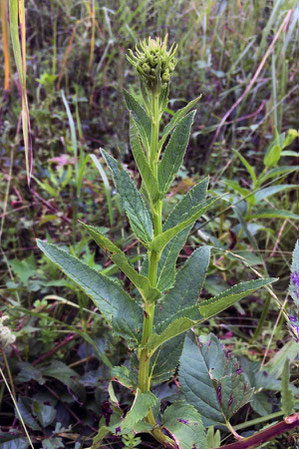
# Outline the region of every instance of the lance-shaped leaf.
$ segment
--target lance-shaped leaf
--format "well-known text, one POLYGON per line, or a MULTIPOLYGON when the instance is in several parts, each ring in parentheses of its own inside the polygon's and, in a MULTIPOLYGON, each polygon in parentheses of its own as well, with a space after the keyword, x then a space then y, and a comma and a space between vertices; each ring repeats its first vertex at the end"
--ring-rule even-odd
POLYGON ((112 172, 115 185, 121 199, 122 203, 130 222, 131 227, 137 238, 142 242, 148 243, 152 240, 153 232, 152 223, 150 215, 145 205, 144 201, 129 175, 122 167, 119 167, 117 161, 109 155, 102 149, 102 153, 108 165, 112 172))
POLYGON ((121 432, 126 433, 133 432, 137 423, 139 423, 142 419, 146 417, 149 411, 158 403, 158 398, 151 392, 142 393, 138 388, 135 396, 134 401, 131 408, 125 417, 121 424, 121 432))
POLYGON ((225 352, 221 347, 220 341, 211 333, 208 342, 201 344, 199 348, 187 335, 182 355, 180 360, 179 377, 181 392, 185 400, 196 408, 200 413, 204 423, 206 426, 213 425, 217 423, 225 423, 244 405, 250 401, 253 393, 253 389, 249 389, 247 385, 241 369, 239 365, 229 352, 225 352))
POLYGON ((257 204, 269 197, 279 192, 288 190, 297 189, 298 189, 298 185, 288 184, 284 185, 279 185, 267 187, 260 190, 255 193, 255 197, 257 204))
POLYGON ((184 335, 182 334, 163 344, 156 352, 151 359, 151 382, 157 384, 164 382, 170 379, 173 375, 178 365, 181 354, 183 349, 184 339, 184 335))
POLYGON ((181 231, 185 229, 192 224, 201 216, 211 208, 212 206, 218 199, 211 198, 206 201, 204 201, 198 205, 193 207, 189 212, 188 218, 182 216, 182 221, 175 226, 163 232, 154 238, 151 244, 151 249, 152 249, 158 252, 164 249, 167 244, 171 240, 181 231))
POLYGON ((133 117, 131 117, 130 124, 130 143, 132 152, 137 166, 143 182, 149 196, 154 204, 160 199, 160 194, 158 184, 158 182, 151 169, 142 147, 138 133, 138 129, 135 121, 133 117))
POLYGON ((285 210, 271 209, 260 209, 255 213, 250 215, 251 219, 256 218, 279 218, 288 219, 299 220, 299 215, 290 211, 285 210))
POLYGON ((162 420, 162 425, 171 435, 175 441, 179 449, 206 449, 208 448, 205 430, 201 420, 201 416, 193 406, 182 401, 176 401, 165 410, 162 420))
POLYGON ((199 306, 200 312, 205 319, 207 319, 221 312, 231 306, 236 302, 247 296, 252 293, 256 290, 260 288, 270 284, 276 281, 276 278, 269 278, 265 279, 259 279, 237 284, 230 288, 222 292, 218 295, 207 300, 201 302, 199 306))
POLYGON ((201 97, 202 96, 200 96, 189 102, 186 106, 176 112, 171 119, 169 123, 165 127, 162 133, 162 136, 159 142, 159 148, 161 149, 166 140, 168 136, 172 131, 178 124, 182 119, 197 103, 201 97))
POLYGON ((284 417, 292 414, 295 410, 295 401, 294 396, 290 388, 290 364, 288 360, 286 360, 284 366, 282 374, 281 383, 281 408, 284 413, 284 417))
POLYGON ((144 108, 140 104, 129 92, 124 89, 123 91, 127 107, 129 111, 133 117, 135 121, 142 139, 144 146, 148 152, 151 133, 151 122, 150 118, 144 108))
POLYGON ((109 239, 99 231, 96 227, 87 225, 82 222, 80 223, 84 226, 91 236, 100 247, 109 252, 109 256, 111 259, 123 272, 131 281, 139 291, 141 296, 145 299, 153 301, 161 297, 161 292, 157 289, 152 287, 147 277, 139 274, 129 262, 125 254, 109 239))
POLYGON ((194 119, 195 111, 192 111, 185 117, 181 121, 177 126, 174 131, 164 151, 164 153, 158 167, 158 179, 160 191, 166 193, 175 178, 176 174, 182 163, 189 139, 192 125, 194 119))
MULTIPOLYGON (((208 268, 210 256, 210 248, 207 246, 203 246, 192 253, 183 266, 177 273, 176 281, 174 286, 164 297, 160 307, 156 311, 154 324, 156 333, 160 333, 167 329, 169 325, 179 318, 188 318, 194 321, 198 320, 203 317, 199 311, 198 298, 204 281, 207 268, 208 268)), ((177 324, 184 327, 183 321, 177 324)))
MULTIPOLYGON (((157 280, 157 285, 161 292, 172 287, 175 279, 176 269, 175 271, 177 258, 186 241, 188 235, 192 227, 192 224, 186 228, 175 236, 167 245, 163 251, 159 262, 157 280)), ((191 189, 173 209, 169 215, 162 229, 165 231, 173 227, 181 221, 182 217, 188 218, 191 208, 205 200, 209 179, 205 178, 191 189)))
POLYGON ((111 322, 113 322, 113 329, 117 334, 129 339, 137 340, 137 333, 141 326, 141 310, 136 302, 134 302, 128 294, 122 289, 120 285, 108 277, 103 275, 69 254, 55 245, 37 240, 37 245, 52 262, 56 265, 86 293, 93 301, 103 315, 111 322))

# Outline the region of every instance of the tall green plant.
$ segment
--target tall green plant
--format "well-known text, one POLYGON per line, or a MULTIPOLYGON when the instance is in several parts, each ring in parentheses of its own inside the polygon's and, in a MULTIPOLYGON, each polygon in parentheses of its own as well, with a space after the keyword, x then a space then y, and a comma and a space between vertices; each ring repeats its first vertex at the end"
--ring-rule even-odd
POLYGON ((109 424, 101 421, 99 432, 93 443, 93 449, 99 447, 101 441, 109 432, 121 436, 142 432, 148 432, 165 447, 175 449, 208 448, 207 439, 202 421, 207 425, 225 423, 231 431, 230 418, 243 405, 250 400, 251 395, 237 362, 232 358, 228 359, 216 337, 211 335, 208 342, 199 349, 189 336, 184 342, 184 333, 227 308, 259 288, 270 284, 275 279, 259 279, 238 284, 214 297, 198 302, 198 298, 203 286, 210 256, 210 247, 203 246, 195 250, 180 270, 175 269, 177 258, 195 221, 214 206, 217 199, 207 199, 208 178, 203 179, 186 194, 171 211, 166 220, 163 220, 163 201, 182 163, 187 146, 195 113, 194 109, 198 98, 174 114, 169 123, 161 130, 161 120, 168 103, 169 84, 177 62, 175 58, 176 46, 167 49, 167 40, 149 39, 138 44, 135 52, 130 52, 128 59, 134 66, 140 78, 143 102, 138 101, 135 96, 125 90, 124 95, 130 115, 130 142, 133 155, 142 180, 141 190, 137 189, 127 171, 111 156, 102 149, 102 154, 111 171, 114 183, 134 234, 146 251, 146 257, 140 273, 135 269, 123 251, 96 227, 82 224, 96 242, 110 257, 114 263, 127 277, 136 289, 136 295, 133 299, 119 283, 91 268, 55 245, 38 241, 39 248, 90 297, 111 325, 114 332, 127 340, 134 353, 130 367, 113 367, 111 376, 134 393, 135 398, 130 409, 125 415, 120 407, 111 382, 109 386, 110 401, 113 412, 109 424), (151 392, 152 386, 171 377, 180 360, 180 382, 182 386, 182 398, 166 408, 159 421, 160 400, 151 392), (192 353, 202 371, 201 385, 192 391, 188 389, 188 379, 195 374, 189 371, 192 366, 192 353), (208 408, 205 404, 206 397, 211 399, 208 408))

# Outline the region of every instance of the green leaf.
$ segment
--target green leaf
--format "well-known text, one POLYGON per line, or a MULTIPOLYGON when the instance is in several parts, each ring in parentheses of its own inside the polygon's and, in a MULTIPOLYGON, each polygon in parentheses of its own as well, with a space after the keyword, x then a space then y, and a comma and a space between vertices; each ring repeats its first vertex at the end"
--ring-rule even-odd
POLYGON ((220 341, 212 333, 208 337, 208 341, 201 343, 199 348, 187 335, 185 342, 183 352, 180 361, 179 376, 179 380, 181 392, 186 401, 195 407, 200 413, 205 425, 213 425, 226 422, 244 405, 249 402, 253 392, 247 385, 239 365, 233 357, 222 349, 220 341))
POLYGON ((251 219, 256 218, 279 218, 290 219, 299 220, 299 215, 289 211, 285 210, 281 210, 275 209, 271 210, 267 209, 260 209, 255 213, 250 215, 251 219))
POLYGON ((52 244, 50 244, 37 240, 37 245, 52 262, 53 262, 87 294, 93 301, 98 308, 106 317, 109 321, 113 321, 113 327, 115 332, 123 337, 137 341, 137 334, 140 327, 140 310, 138 306, 120 286, 119 284, 96 271, 69 254, 65 251, 52 244))
POLYGON ((167 407, 163 415, 162 424, 172 436, 176 442, 179 449, 208 449, 207 440, 204 427, 201 420, 201 416, 193 406, 182 401, 176 401, 171 406, 167 407))
POLYGON ((175 129, 164 151, 161 162, 159 163, 158 170, 158 178, 159 188, 161 192, 166 193, 175 178, 176 174, 182 163, 189 139, 191 128, 195 115, 195 111, 191 111, 187 116, 182 119, 175 129))
MULTIPOLYGON (((158 267, 157 281, 157 285, 160 291, 166 290, 172 287, 175 280, 176 272, 176 261, 181 250, 193 225, 192 224, 177 234, 167 245, 164 249, 161 256, 158 267)), ((173 208, 164 224, 163 229, 165 231, 173 227, 181 221, 183 216, 188 219, 191 208, 205 200, 209 179, 208 177, 190 189, 190 191, 184 195, 180 202, 173 208)))
POLYGON ((0 443, 1 449, 27 449, 29 445, 30 444, 28 439, 19 437, 17 435, 10 433, 5 433, 0 431, 0 443))
POLYGON ((64 448, 64 445, 62 439, 58 437, 53 437, 45 439, 42 442, 42 448, 45 449, 53 449, 64 448))
POLYGON ((127 388, 132 390, 136 390, 137 389, 138 381, 137 376, 131 371, 133 370, 129 370, 126 366, 122 365, 123 366, 116 366, 111 369, 111 375, 115 381, 116 381, 127 388))
POLYGON ((128 109, 135 121, 139 131, 142 138, 143 143, 148 151, 149 149, 149 145, 151 133, 151 122, 150 118, 144 108, 140 104, 128 91, 124 89, 123 92, 125 98, 126 104, 128 109))
POLYGON ((162 136, 159 142, 159 148, 162 149, 162 147, 166 140, 168 136, 172 131, 175 127, 190 110, 197 104, 201 97, 201 94, 200 96, 189 102, 186 106, 179 110, 175 112, 169 123, 165 127, 162 133, 162 136))
MULTIPOLYGON (((206 245, 194 251, 177 274, 175 285, 164 297, 160 305, 156 312, 154 324, 156 333, 160 333, 166 330, 170 324, 179 318, 187 318, 193 321, 199 320, 202 316, 199 312, 198 298, 204 281, 207 268, 208 268, 210 256, 210 248, 206 245)), ((184 327, 183 320, 177 324, 184 327)))
POLYGON ((221 444, 221 438, 220 431, 219 429, 214 432, 214 428, 215 427, 211 426, 208 428, 207 435, 207 441, 208 447, 209 449, 218 448, 221 444))
POLYGON ((268 148, 264 157, 264 165, 268 168, 275 166, 278 162, 281 156, 281 152, 282 148, 281 148, 279 135, 277 130, 275 130, 275 138, 268 148))
POLYGON ((269 197, 279 192, 294 189, 298 189, 298 185, 276 185, 278 186, 273 186, 267 187, 256 192, 255 195, 256 200, 257 204, 269 197))
POLYGON ((58 360, 52 360, 51 364, 47 366, 42 367, 41 369, 43 376, 51 377, 58 380, 64 384, 72 390, 81 400, 85 400, 85 389, 80 383, 75 380, 79 375, 72 369, 62 362, 58 360))
MULTIPOLYGON (((40 426, 33 416, 30 410, 32 401, 29 398, 25 397, 19 396, 18 401, 17 403, 19 412, 25 424, 31 429, 35 431, 40 431, 42 430, 40 426)), ((17 411, 15 408, 15 417, 19 420, 19 416, 17 411)))
POLYGON ((181 317, 176 319, 168 325, 166 329, 160 334, 154 333, 150 338, 147 345, 152 355, 156 351, 159 346, 177 336, 185 332, 195 325, 196 321, 189 319, 191 318, 181 317))
POLYGON ((254 167, 249 164, 249 162, 245 159, 243 155, 241 155, 238 151, 234 150, 233 150, 234 152, 238 157, 246 168, 251 177, 254 185, 256 182, 256 176, 254 167))
POLYGON ((255 198, 253 192, 252 195, 248 196, 250 194, 250 190, 245 188, 241 187, 237 181, 231 180, 224 180, 225 184, 230 187, 235 191, 241 194, 243 196, 241 197, 246 197, 246 201, 251 204, 254 205, 256 204, 255 198))
POLYGON ((289 387, 290 375, 290 369, 289 362, 290 361, 286 360, 284 366, 282 374, 281 383, 281 408, 284 414, 284 416, 286 416, 290 415, 295 412, 295 401, 292 392, 289 387))
POLYGON ((289 165, 291 166, 283 166, 274 168, 265 173, 264 175, 259 178, 259 183, 261 184, 265 182, 267 180, 274 177, 278 177, 283 174, 289 175, 288 174, 299 170, 299 166, 295 166, 289 165))
POLYGON ((157 178, 154 175, 151 169, 147 159, 145 155, 139 138, 137 127, 135 120, 131 116, 130 125, 130 143, 132 152, 137 166, 143 182, 147 192, 149 196, 154 204, 160 199, 160 195, 157 178))
POLYGON ((184 341, 184 335, 182 334, 170 340, 163 344, 151 359, 151 382, 157 384, 168 381, 174 374, 179 362, 180 357, 182 352, 184 341))
POLYGON ((135 186, 129 175, 121 166, 119 168, 117 161, 109 155, 103 150, 101 150, 106 162, 113 174, 114 183, 119 194, 124 208, 129 219, 131 227, 137 238, 142 242, 148 243, 152 240, 153 232, 151 217, 139 192, 135 186))
POLYGON ((49 405, 43 404, 37 401, 33 401, 33 410, 40 424, 44 427, 46 427, 50 425, 54 420, 56 416, 56 412, 55 408, 49 405))
POLYGON ((136 393, 132 407, 126 415, 121 425, 121 433, 127 433, 133 431, 136 424, 146 417, 150 409, 151 409, 156 405, 158 400, 153 393, 150 392, 142 393, 138 388, 136 393))
POLYGON ((21 282, 27 286, 28 284, 28 279, 36 274, 36 270, 37 270, 35 261, 34 256, 32 253, 29 257, 25 258, 21 261, 16 258, 9 261, 10 266, 11 266, 14 273, 15 274, 20 278, 21 282))
POLYGON ((245 282, 237 284, 230 288, 222 292, 218 295, 208 300, 202 301, 199 306, 200 312, 205 319, 208 319, 217 314, 221 312, 231 306, 236 302, 247 296, 252 293, 256 290, 267 285, 268 285, 277 280, 276 278, 269 278, 265 279, 259 279, 245 282))
POLYGON ((139 274, 129 262, 125 254, 109 239, 99 231, 96 227, 87 225, 82 222, 80 222, 99 246, 110 253, 109 256, 114 263, 122 270, 124 274, 128 277, 138 290, 143 298, 144 299, 150 300, 154 301, 161 297, 161 293, 158 289, 151 287, 150 283, 147 277, 139 274))
POLYGON ((162 251, 168 243, 171 240, 181 231, 187 228, 189 225, 194 224, 195 221, 212 207, 212 206, 218 199, 211 198, 206 201, 204 201, 196 206, 189 210, 189 218, 184 217, 186 216, 181 217, 182 221, 175 226, 163 232, 159 235, 154 238, 151 244, 151 249, 157 252, 162 251))

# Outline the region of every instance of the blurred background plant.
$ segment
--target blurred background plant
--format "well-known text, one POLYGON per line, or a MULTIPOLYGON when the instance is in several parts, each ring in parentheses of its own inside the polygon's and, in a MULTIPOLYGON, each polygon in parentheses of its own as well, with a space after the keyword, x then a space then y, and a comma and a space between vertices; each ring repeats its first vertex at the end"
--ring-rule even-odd
MULTIPOLYGON (((0 75, 3 92, 0 102, 0 148, 1 172, 0 192, 1 294, 0 312, 7 317, 5 324, 17 338, 2 351, 1 364, 35 447, 62 447, 68 441, 76 448, 83 447, 85 438, 96 432, 99 418, 109 419, 110 411, 106 392, 111 364, 127 363, 128 349, 122 340, 112 336, 104 319, 94 311, 88 298, 60 274, 52 264, 36 250, 36 237, 71 246, 71 252, 96 269, 115 277, 115 267, 100 254, 83 229, 76 226, 78 217, 98 226, 105 232, 112 227, 116 245, 121 245, 133 261, 143 262, 138 243, 132 239, 105 166, 100 158, 99 147, 103 147, 123 161, 136 178, 128 145, 128 118, 123 103, 122 87, 134 86, 136 80, 132 69, 125 59, 125 53, 144 37, 169 35, 169 41, 178 43, 178 62, 167 113, 171 116, 191 99, 202 94, 191 140, 180 176, 167 200, 166 209, 172 208, 174 193, 178 199, 204 175, 210 174, 210 195, 223 195, 212 221, 208 216, 196 225, 181 254, 180 263, 196 246, 208 243, 214 247, 205 294, 216 294, 256 271, 280 278, 273 292, 256 295, 209 322, 201 332, 215 332, 250 367, 247 371, 257 373, 250 386, 266 387, 259 374, 264 371, 272 376, 267 389, 255 395, 255 400, 239 415, 240 422, 257 419, 256 426, 276 418, 280 410, 280 380, 287 358, 291 363, 290 380, 295 381, 297 347, 288 332, 283 311, 289 308, 287 296, 292 251, 298 234, 298 172, 296 127, 298 123, 295 76, 299 73, 296 61, 299 8, 295 0, 248 0, 140 1, 50 0, 43 2, 25 1, 27 77, 19 80, 13 58, 14 41, 10 34, 13 1, 1 0, 2 51, 0 57, 4 70, 0 75), (27 90, 34 164, 30 188, 27 182, 27 173, 30 167, 30 142, 25 146, 22 134, 21 111, 25 111, 24 86, 27 90)), ((28 444, 4 381, 0 378, 0 444, 15 444, 16 449, 25 448, 28 444)), ((161 399, 168 401, 177 393, 175 376, 173 381, 159 386, 161 399)), ((136 447, 138 440, 129 435, 126 441, 107 441, 107 447, 136 447)), ((287 437, 279 437, 275 442, 277 448, 288 447, 287 437)), ((119 386, 122 403, 130 402, 119 386)), ((144 447, 155 447, 153 441, 143 441, 144 447)))

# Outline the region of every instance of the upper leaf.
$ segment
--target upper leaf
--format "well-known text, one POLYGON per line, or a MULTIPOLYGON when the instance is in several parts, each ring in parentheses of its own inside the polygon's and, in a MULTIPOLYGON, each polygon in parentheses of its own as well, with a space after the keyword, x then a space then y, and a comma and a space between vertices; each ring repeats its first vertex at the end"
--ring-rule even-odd
POLYGON ((210 248, 207 246, 203 246, 193 252, 191 256, 187 260, 181 269, 178 271, 175 284, 164 297, 160 307, 156 312, 155 319, 155 331, 160 333, 167 328, 169 324, 181 317, 188 318, 192 320, 197 320, 203 317, 202 316, 199 311, 198 302, 198 297, 205 278, 206 269, 208 268, 210 255, 210 248))
POLYGON ((143 182, 149 196, 152 200, 154 204, 160 199, 160 194, 157 180, 152 171, 143 150, 140 140, 136 123, 133 117, 131 117, 130 124, 130 143, 132 152, 137 166, 143 182))
POLYGON ((131 227, 137 238, 142 242, 148 243, 152 240, 153 232, 151 217, 145 205, 144 201, 129 175, 122 167, 119 167, 117 161, 103 150, 101 150, 106 162, 113 174, 114 183, 119 194, 124 208, 129 219, 131 227))
POLYGON ((162 420, 162 424, 172 436, 176 442, 179 449, 208 449, 207 440, 204 427, 202 423, 200 415, 193 406, 182 401, 176 401, 170 406, 166 408, 162 420))
POLYGON ((147 277, 139 274, 129 262, 125 254, 110 240, 99 231, 96 227, 87 225, 82 222, 81 223, 87 230, 92 237, 100 247, 110 252, 109 256, 111 259, 123 272, 131 281, 139 291, 141 295, 144 299, 151 300, 153 301, 159 298, 162 295, 158 289, 152 287, 147 277))
POLYGON ((137 341, 137 334, 141 324, 141 309, 120 286, 119 284, 107 277, 91 268, 87 265, 58 247, 48 243, 37 240, 37 245, 51 261, 55 264, 87 294, 93 301, 98 308, 106 317, 109 321, 113 321, 113 327, 115 332, 123 337, 137 341))
POLYGON ((161 149, 166 140, 168 136, 185 115, 194 107, 201 97, 202 96, 200 96, 189 102, 186 106, 179 110, 175 112, 175 113, 168 124, 165 127, 162 133, 162 136, 159 143, 159 148, 161 149))
POLYGON ((201 344, 199 348, 188 336, 186 338, 182 356, 180 360, 179 379, 182 396, 199 411, 204 421, 204 425, 213 425, 217 423, 225 423, 244 405, 250 400, 253 390, 248 388, 240 366, 230 354, 223 351, 219 339, 210 333, 208 342, 201 344))
POLYGON ((204 201, 197 205, 193 207, 189 210, 189 214, 182 217, 180 222, 175 226, 163 232, 154 238, 151 244, 151 249, 158 252, 162 251, 168 243, 171 240, 181 231, 185 229, 190 225, 194 223, 198 218, 211 208, 211 207, 218 199, 211 198, 206 201, 204 201))
POLYGON ((206 320, 207 319, 217 314, 226 309, 232 305, 236 302, 252 293, 252 292, 277 280, 276 278, 270 278, 266 279, 259 279, 245 282, 237 284, 230 288, 222 292, 218 295, 214 297, 207 300, 201 302, 199 308, 200 312, 206 320))
POLYGON ((182 163, 189 139, 192 125, 196 111, 192 111, 185 117, 184 117, 176 127, 165 150, 158 168, 158 179, 160 191, 166 193, 175 178, 176 174, 182 163))
POLYGON ((145 110, 139 103, 128 91, 124 89, 123 91, 127 107, 129 111, 132 115, 135 121, 139 131, 142 138, 143 143, 147 151, 149 149, 149 145, 151 133, 151 122, 150 118, 145 110))
MULTIPOLYGON (((176 261, 181 250, 193 225, 193 223, 177 234, 167 245, 163 251, 159 262, 157 280, 157 285, 161 292, 172 287, 175 279, 176 271, 176 261)), ((164 224, 163 229, 165 231, 173 227, 181 221, 184 216, 188 218, 191 208, 205 200, 209 178, 205 178, 186 193, 179 203, 173 208, 164 224)))

